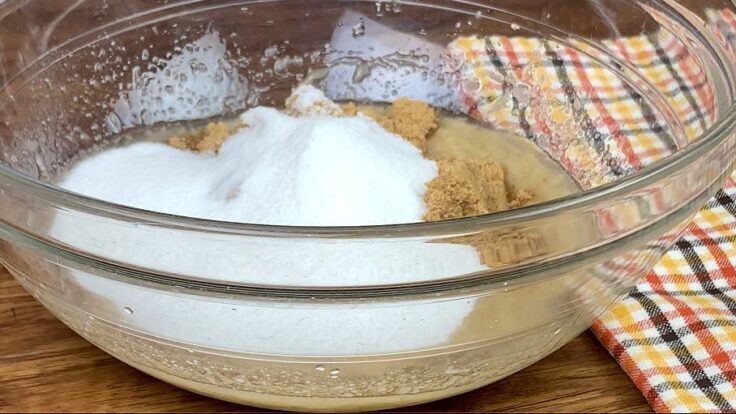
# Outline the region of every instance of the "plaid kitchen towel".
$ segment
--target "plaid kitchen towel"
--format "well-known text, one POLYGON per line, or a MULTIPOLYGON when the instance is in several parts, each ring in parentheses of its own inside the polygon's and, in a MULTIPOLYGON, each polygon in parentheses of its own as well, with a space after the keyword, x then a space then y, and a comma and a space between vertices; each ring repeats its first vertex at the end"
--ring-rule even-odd
MULTIPOLYGON (((460 37, 450 45, 447 62, 459 72, 458 84, 464 109, 474 117, 497 128, 511 130, 529 138, 561 163, 585 189, 598 186, 640 169, 674 152, 676 148, 699 136, 716 121, 715 94, 706 77, 701 60, 669 31, 661 30, 655 33, 604 42, 607 53, 627 63, 649 81, 645 83, 624 83, 616 72, 628 70, 602 59, 591 59, 601 51, 581 40, 569 40, 572 47, 532 37, 460 37), (673 113, 664 114, 654 110, 655 99, 665 99, 673 113)), ((594 326, 594 332, 658 412, 736 412, 736 183, 731 180, 699 213, 684 234, 632 293, 607 312, 594 326)), ((710 11, 707 20, 733 59, 736 34, 736 16, 729 11, 710 11)), ((650 9, 652 16, 669 28, 676 23, 650 9)), ((615 227, 622 216, 602 217, 602 223, 615 227)))

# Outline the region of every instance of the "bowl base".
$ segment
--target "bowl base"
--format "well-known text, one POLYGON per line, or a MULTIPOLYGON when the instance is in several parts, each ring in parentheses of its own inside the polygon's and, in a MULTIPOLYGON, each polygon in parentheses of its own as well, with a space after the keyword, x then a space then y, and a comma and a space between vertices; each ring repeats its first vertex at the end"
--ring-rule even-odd
POLYGON ((431 402, 466 393, 487 385, 495 381, 474 384, 462 387, 454 387, 444 390, 431 392, 380 397, 330 398, 308 397, 298 397, 278 395, 274 395, 223 388, 178 377, 125 360, 120 360, 136 369, 174 386, 198 394, 232 403, 267 409, 298 412, 323 413, 347 413, 384 410, 416 405, 431 402))

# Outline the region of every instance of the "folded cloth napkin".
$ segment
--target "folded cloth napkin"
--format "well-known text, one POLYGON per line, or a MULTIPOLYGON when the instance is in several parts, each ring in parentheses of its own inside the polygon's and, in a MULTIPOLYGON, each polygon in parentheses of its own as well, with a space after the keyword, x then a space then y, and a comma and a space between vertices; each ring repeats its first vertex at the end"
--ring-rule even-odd
MULTIPOLYGON (((450 45, 450 61, 460 66, 462 101, 469 114, 498 128, 509 129, 529 138, 559 160, 586 189, 603 184, 642 168, 674 152, 676 148, 699 136, 716 121, 715 95, 697 56, 669 31, 660 30, 654 33, 602 42, 607 52, 634 67, 669 105, 683 126, 674 131, 666 116, 654 111, 644 85, 625 84, 612 68, 599 63, 579 51, 597 52, 581 41, 569 40, 573 47, 530 37, 461 37, 450 45)), ((595 323, 593 331, 658 412, 736 411, 736 216, 736 183, 732 179, 700 212, 674 246, 638 286, 595 323)), ((712 10, 707 23, 732 55, 736 29, 736 16, 728 10, 712 10)), ((651 10, 654 19, 667 19, 651 10)))
POLYGON ((736 267, 736 183, 731 179, 719 193, 699 212, 682 237, 646 277, 626 298, 615 305, 593 327, 594 333, 631 378, 657 412, 736 412, 736 267))

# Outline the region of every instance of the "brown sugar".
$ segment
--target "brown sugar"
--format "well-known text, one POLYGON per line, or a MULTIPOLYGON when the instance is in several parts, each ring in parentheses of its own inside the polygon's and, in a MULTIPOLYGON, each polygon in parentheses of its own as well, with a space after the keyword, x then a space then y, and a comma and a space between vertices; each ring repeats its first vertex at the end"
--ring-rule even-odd
POLYGON ((423 102, 404 98, 400 98, 391 104, 384 115, 377 120, 387 131, 392 132, 402 137, 410 142, 423 151, 426 147, 427 140, 438 127, 438 115, 436 110, 423 102))
POLYGON ((439 125, 439 117, 437 111, 426 103, 406 98, 400 98, 387 107, 385 111, 376 110, 370 107, 366 107, 359 110, 355 103, 351 102, 340 105, 344 116, 355 116, 359 112, 368 117, 373 119, 388 131, 400 136, 408 141, 424 152, 428 139, 437 129, 439 125))
POLYGON ((490 160, 458 159, 437 159, 438 175, 428 184, 424 197, 427 207, 424 217, 426 221, 444 220, 491 213, 509 209, 510 205, 507 194, 504 169, 498 164, 490 160))
POLYGON ((210 123, 205 127, 205 131, 200 141, 196 145, 196 149, 201 152, 212 151, 217 151, 231 134, 231 132, 224 123, 210 123))
POLYGON ((480 254, 482 263, 488 266, 499 266, 517 263, 532 258, 537 257, 547 251, 546 243, 542 235, 535 232, 525 231, 507 232, 489 232, 454 238, 448 241, 454 244, 458 244, 469 245, 475 248, 480 254))
MULTIPOLYGON (((424 198, 427 208, 423 218, 427 221, 445 220, 479 215, 502 211, 521 206, 534 198, 529 191, 521 189, 508 189, 503 168, 496 162, 489 160, 459 159, 441 159, 436 161, 438 166, 438 174, 427 186, 424 198)), ((512 232, 506 231, 501 233, 497 232, 489 232, 449 239, 449 243, 469 245, 475 248, 479 253, 482 263, 488 266, 498 266, 516 263, 535 257, 546 252, 546 244, 541 234, 526 231, 512 232)))
POLYGON ((182 150, 192 150, 195 144, 190 143, 187 137, 172 136, 167 140, 167 144, 175 148, 182 150))
MULTIPOLYGON (((436 221, 492 213, 522 206, 532 200, 533 196, 529 191, 522 189, 514 189, 507 185, 504 169, 497 163, 491 160, 484 160, 460 158, 437 159, 438 176, 429 183, 424 197, 427 209, 423 217, 425 221, 436 221)), ((362 114, 374 119, 387 130, 400 136, 416 146, 424 152, 429 139, 439 126, 439 117, 437 111, 423 102, 401 97, 390 105, 383 113, 371 107, 359 109, 362 114)), ((355 116, 359 112, 357 106, 352 102, 341 105, 344 116, 355 116)))
POLYGON ((201 152, 217 152, 222 145, 232 133, 232 129, 222 122, 210 123, 198 131, 184 136, 175 136, 168 139, 167 143, 171 146, 180 149, 201 152))
POLYGON ((521 207, 525 205, 530 202, 533 198, 533 194, 529 191, 524 189, 516 189, 509 192, 508 201, 509 199, 509 207, 510 209, 521 207))
POLYGON ((358 109, 357 105, 353 102, 350 102, 340 105, 340 107, 342 111, 342 115, 345 116, 349 117, 356 116, 358 113, 358 109))
POLYGON ((288 115, 296 117, 317 116, 343 116, 343 111, 339 105, 328 99, 323 96, 316 99, 310 96, 304 97, 304 94, 310 94, 297 88, 286 100, 284 111, 288 115))

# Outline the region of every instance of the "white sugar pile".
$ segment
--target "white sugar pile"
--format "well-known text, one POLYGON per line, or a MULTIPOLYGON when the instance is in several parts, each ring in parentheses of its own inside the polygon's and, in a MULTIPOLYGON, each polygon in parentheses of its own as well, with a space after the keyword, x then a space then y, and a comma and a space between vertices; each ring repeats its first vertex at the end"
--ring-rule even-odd
MULTIPOLYGON (((365 117, 331 117, 339 108, 315 89, 301 90, 286 108, 294 117, 266 107, 253 108, 241 116, 247 126, 228 139, 216 154, 191 153, 157 143, 139 143, 102 152, 77 164, 60 184, 67 189, 109 201, 150 210, 195 217, 242 222, 290 225, 369 225, 420 221, 425 209, 423 198, 426 183, 436 175, 435 163, 425 159, 414 146, 365 117)), ((87 219, 59 214, 50 232, 57 240, 86 252, 131 266, 207 280, 290 286, 361 286, 404 283, 444 278, 486 269, 473 246, 416 239, 379 239, 331 240, 306 236, 277 238, 243 235, 238 237, 187 235, 164 227, 117 225, 91 216, 87 219)), ((398 303, 297 304, 243 299, 232 303, 207 300, 183 294, 172 295, 75 271, 75 279, 88 291, 111 300, 119 310, 129 308, 135 312, 127 317, 138 328, 176 340, 241 351, 289 354, 345 355, 399 352, 442 345, 450 338, 473 307, 473 300, 440 303, 435 299, 403 299, 398 303)))
MULTIPOLYGON (((364 116, 347 117, 319 116, 292 117, 272 108, 256 107, 244 113, 240 118, 247 126, 230 137, 216 154, 205 154, 182 151, 160 143, 144 142, 106 151, 83 161, 74 167, 61 183, 62 187, 80 193, 124 205, 185 216, 235 222, 284 225, 348 226, 420 222, 426 206, 422 198, 426 183, 437 174, 435 163, 422 157, 420 151, 403 139, 386 131, 374 121, 364 116)), ((309 106, 304 101, 327 100, 319 91, 311 87, 301 87, 308 90, 293 102, 304 112, 309 106)))

